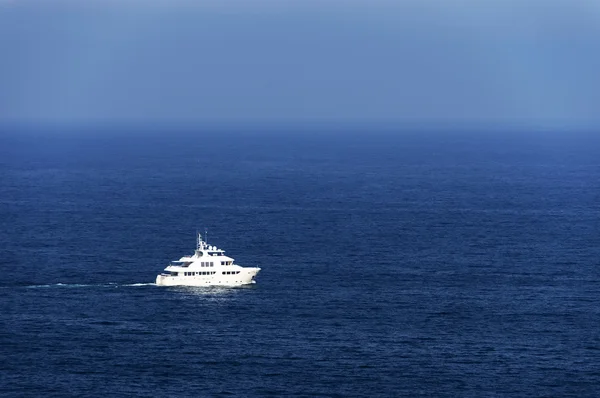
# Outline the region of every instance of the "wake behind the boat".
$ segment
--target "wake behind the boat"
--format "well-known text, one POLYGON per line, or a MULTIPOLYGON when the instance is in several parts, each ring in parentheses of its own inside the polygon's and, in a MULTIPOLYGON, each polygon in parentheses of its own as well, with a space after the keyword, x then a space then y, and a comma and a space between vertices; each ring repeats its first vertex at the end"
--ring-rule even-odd
MULTIPOLYGON (((17 286, 12 287, 21 287, 30 289, 45 288, 111 288, 132 287, 155 286, 157 285, 154 283, 115 283, 112 282, 108 283, 87 284, 69 283, 65 283, 43 284, 36 284, 17 286)), ((5 286, 6 289, 9 286, 5 286)))

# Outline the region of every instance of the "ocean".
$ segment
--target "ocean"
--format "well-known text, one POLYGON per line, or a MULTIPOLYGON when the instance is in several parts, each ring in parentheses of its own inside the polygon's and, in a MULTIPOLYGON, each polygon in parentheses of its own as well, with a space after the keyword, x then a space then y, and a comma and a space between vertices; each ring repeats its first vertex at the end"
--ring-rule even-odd
POLYGON ((22 130, 0 130, 0 397, 53 397, 76 396, 145 397, 293 396, 302 397, 597 397, 600 391, 600 137, 590 134, 531 132, 420 132, 368 129, 272 129, 268 131, 168 129, 22 130), (256 284, 239 288, 159 288, 152 283, 169 261, 193 252, 196 231, 208 228, 208 242, 222 248, 242 266, 261 266, 256 284))

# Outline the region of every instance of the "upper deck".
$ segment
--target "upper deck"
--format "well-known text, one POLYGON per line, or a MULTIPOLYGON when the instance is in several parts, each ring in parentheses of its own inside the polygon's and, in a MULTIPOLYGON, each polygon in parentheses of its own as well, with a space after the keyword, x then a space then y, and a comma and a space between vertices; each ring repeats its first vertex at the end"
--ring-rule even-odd
POLYGON ((183 268, 190 269, 220 266, 233 266, 234 259, 225 255, 225 251, 214 246, 208 245, 207 242, 202 239, 201 234, 198 234, 197 243, 197 247, 193 255, 181 257, 178 261, 171 261, 169 265, 165 270, 170 271, 178 271, 183 268))

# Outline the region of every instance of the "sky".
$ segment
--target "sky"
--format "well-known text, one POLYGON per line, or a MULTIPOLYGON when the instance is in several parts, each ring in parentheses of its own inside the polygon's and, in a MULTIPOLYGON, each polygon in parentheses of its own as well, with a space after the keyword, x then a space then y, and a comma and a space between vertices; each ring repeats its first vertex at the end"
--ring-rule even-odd
POLYGON ((193 124, 296 123, 390 123, 427 125, 450 124, 517 125, 551 128, 600 128, 600 1, 592 0, 319 0, 194 0, 60 0, 0 0, 0 123, 167 123, 193 124))

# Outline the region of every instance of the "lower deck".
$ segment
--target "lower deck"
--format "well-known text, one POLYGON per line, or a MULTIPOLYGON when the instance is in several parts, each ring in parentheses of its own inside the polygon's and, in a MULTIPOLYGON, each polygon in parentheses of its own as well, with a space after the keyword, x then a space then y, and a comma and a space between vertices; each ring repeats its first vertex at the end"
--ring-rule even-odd
POLYGON ((189 271, 164 273, 157 276, 156 281, 156 285, 167 286, 236 286, 254 283, 254 278, 261 268, 245 268, 245 269, 233 271, 189 271))

